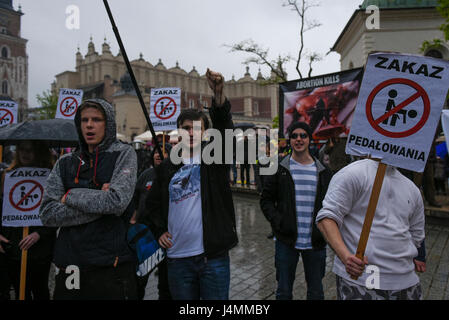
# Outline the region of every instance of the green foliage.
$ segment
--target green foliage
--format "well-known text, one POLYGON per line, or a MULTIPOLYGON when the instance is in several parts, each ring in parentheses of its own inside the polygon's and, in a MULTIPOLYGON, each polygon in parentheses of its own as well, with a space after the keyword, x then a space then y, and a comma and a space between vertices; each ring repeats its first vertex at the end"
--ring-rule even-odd
POLYGON ((427 40, 423 42, 421 47, 420 50, 423 54, 424 53, 430 49, 433 48, 437 48, 441 46, 443 42, 442 41, 441 39, 437 39, 437 38, 431 41, 427 41, 427 40))
POLYGON ((443 32, 445 36, 445 41, 449 41, 449 0, 438 0, 438 2, 439 4, 437 8, 440 13, 445 20, 445 22, 440 28, 443 32))
POLYGON ((272 128, 275 129, 275 128, 279 128, 279 115, 277 115, 277 116, 273 118, 272 122, 273 122, 272 128))
MULTIPOLYGON (((449 0, 438 0, 438 4, 437 9, 438 11, 445 20, 445 24, 444 22, 440 27, 440 30, 443 31, 444 35, 445 41, 449 41, 449 0)), ((420 49, 420 50, 423 54, 430 49, 434 48, 436 49, 442 46, 443 44, 443 40, 439 39, 434 39, 430 41, 424 41, 420 49)))
POLYGON ((37 108, 38 110, 37 109, 38 118, 41 120, 47 119, 51 119, 55 118, 55 116, 57 105, 58 99, 58 95, 54 93, 51 93, 50 90, 46 90, 48 91, 44 91, 41 96, 41 94, 37 94, 36 98, 41 107, 37 108))

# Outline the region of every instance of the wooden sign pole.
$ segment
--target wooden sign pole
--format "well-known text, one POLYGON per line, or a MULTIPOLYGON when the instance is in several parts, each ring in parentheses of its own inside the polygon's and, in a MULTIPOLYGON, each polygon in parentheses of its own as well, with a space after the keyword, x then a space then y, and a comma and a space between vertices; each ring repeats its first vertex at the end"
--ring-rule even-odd
MULTIPOLYGON (((387 166, 387 164, 381 163, 379 162, 377 171, 374 183, 369 202, 363 226, 356 253, 357 258, 363 261, 364 255, 368 240, 377 205, 383 182, 387 166)), ((356 280, 359 278, 351 276, 352 279, 356 280)))
MULTIPOLYGON (((20 283, 19 300, 25 300, 26 277, 27 263, 27 250, 22 250, 21 265, 20 279, 20 283)), ((29 233, 29 227, 24 227, 23 230, 23 239, 27 237, 29 233)))

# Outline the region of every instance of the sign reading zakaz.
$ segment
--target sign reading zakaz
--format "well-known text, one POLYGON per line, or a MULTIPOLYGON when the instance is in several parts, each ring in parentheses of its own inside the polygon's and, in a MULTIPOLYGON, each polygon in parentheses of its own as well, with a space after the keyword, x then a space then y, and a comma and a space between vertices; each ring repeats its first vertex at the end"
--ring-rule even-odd
POLYGON ((19 227, 42 226, 39 216, 39 210, 42 200, 46 183, 50 170, 45 168, 35 168, 23 167, 11 171, 5 174, 3 206, 3 214, 1 222, 3 226, 19 227))
POLYGON ((430 150, 449 86, 449 62, 435 58, 411 55, 390 53, 377 53, 369 55, 359 95, 354 118, 346 147, 346 153, 358 156, 370 155, 374 158, 382 159, 382 163, 418 172, 423 172, 430 150))
POLYGON ((77 89, 72 89, 62 88, 59 92, 59 96, 58 101, 55 118, 68 119, 74 119, 76 112, 82 101, 83 94, 83 90, 77 89))
POLYGON ((175 130, 177 127, 176 122, 181 110, 181 88, 151 88, 150 105, 150 118, 154 128, 157 131, 162 131, 175 130))
POLYGON ((15 101, 7 100, 1 100, 0 103, 0 127, 10 124, 15 123, 17 123, 18 109, 18 105, 15 101))

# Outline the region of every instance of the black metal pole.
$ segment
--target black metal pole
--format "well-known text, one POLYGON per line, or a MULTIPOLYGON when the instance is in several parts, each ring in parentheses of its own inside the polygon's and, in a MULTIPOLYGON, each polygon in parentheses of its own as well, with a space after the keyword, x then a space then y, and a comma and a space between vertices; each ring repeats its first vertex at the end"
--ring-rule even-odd
POLYGON ((116 37, 121 52, 129 74, 131 78, 134 87, 141 106, 143 112, 148 125, 156 144, 155 147, 163 161, 164 157, 158 141, 157 140, 155 132, 151 121, 148 113, 146 109, 145 104, 138 85, 131 65, 128 58, 122 41, 117 27, 116 25, 111 11, 107 0, 103 0, 103 1, 111 23, 113 31, 116 37))

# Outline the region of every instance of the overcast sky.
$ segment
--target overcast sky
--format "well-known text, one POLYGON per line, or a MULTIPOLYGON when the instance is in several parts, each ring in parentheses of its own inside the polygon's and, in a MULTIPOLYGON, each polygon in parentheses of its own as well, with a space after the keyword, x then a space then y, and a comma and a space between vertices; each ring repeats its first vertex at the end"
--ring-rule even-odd
MULTIPOLYGON (((285 0, 108 0, 130 60, 137 59, 142 52, 144 59, 155 65, 160 57, 167 68, 173 67, 178 60, 180 67, 189 72, 194 65, 200 74, 204 74, 207 68, 221 72, 228 81, 234 74, 236 80, 244 76, 245 67, 242 63, 248 56, 242 53, 231 53, 223 44, 232 44, 251 38, 265 48, 269 48, 272 60, 279 54, 289 54, 296 56, 299 46, 299 22, 298 15, 287 7, 282 6, 285 0)), ((14 8, 22 7, 22 37, 28 40, 27 51, 29 58, 29 107, 37 107, 36 95, 48 89, 58 73, 68 70, 75 70, 75 54, 79 45, 83 56, 87 51, 87 46, 91 35, 97 52, 101 53, 101 47, 105 36, 115 56, 118 52, 118 46, 103 4, 102 0, 13 0, 14 8), (77 5, 80 10, 80 28, 76 30, 66 29, 66 8, 70 5, 77 5)), ((319 6, 310 10, 309 17, 322 23, 321 27, 305 34, 306 50, 320 52, 325 58, 315 65, 313 75, 317 75, 339 71, 340 67, 339 61, 340 57, 337 53, 326 54, 335 42, 353 13, 363 1, 359 0, 320 0, 319 6)), ((293 61, 288 66, 289 81, 298 78, 293 61)), ((249 70, 253 78, 257 77, 258 67, 252 65, 249 70)), ((269 69, 261 67, 262 75, 269 76, 269 69)), ((301 68, 306 72, 307 66, 301 68)))

